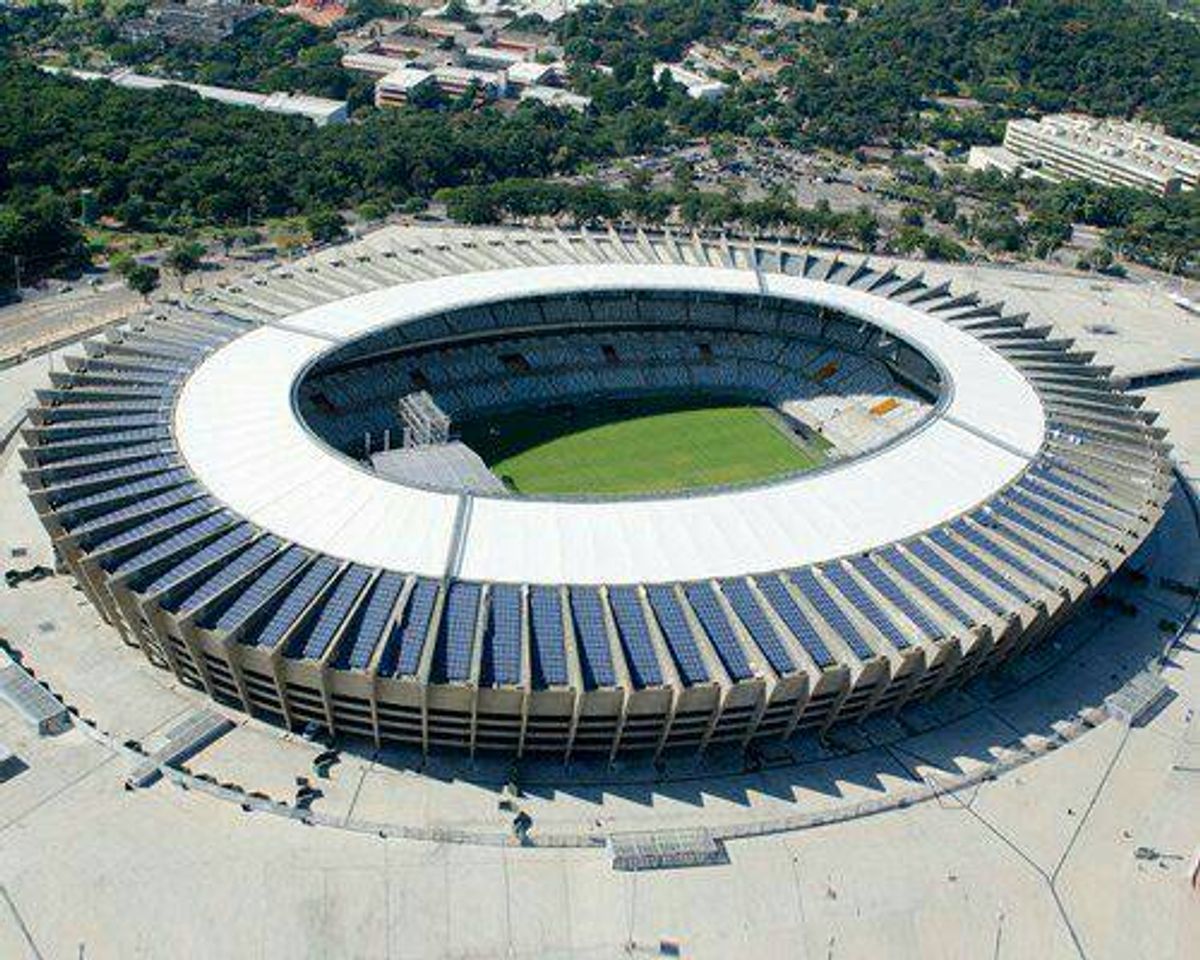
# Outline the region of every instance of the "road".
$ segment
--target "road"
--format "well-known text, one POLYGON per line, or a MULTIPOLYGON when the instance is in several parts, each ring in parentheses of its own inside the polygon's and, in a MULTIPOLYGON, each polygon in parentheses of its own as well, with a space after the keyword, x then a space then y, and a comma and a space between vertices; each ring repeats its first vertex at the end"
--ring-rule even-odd
POLYGON ((0 309, 0 364, 24 352, 34 352, 55 343, 80 337, 91 331, 131 315, 144 305, 141 297, 118 283, 97 288, 89 288, 22 302, 0 309))

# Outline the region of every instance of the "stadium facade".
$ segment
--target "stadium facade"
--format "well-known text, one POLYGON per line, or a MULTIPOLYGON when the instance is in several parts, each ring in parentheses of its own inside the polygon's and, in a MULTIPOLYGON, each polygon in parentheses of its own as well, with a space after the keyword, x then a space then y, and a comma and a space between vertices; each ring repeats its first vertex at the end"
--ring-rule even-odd
POLYGON ((94 341, 40 392, 25 435, 23 480, 60 556, 100 614, 155 663, 219 701, 294 728, 311 724, 384 742, 570 756, 746 744, 895 710, 994 668, 1053 632, 1135 552, 1160 518, 1172 487, 1164 432, 1088 353, 1000 305, 900 271, 778 245, 655 233, 508 233, 414 243, 387 232, 212 293, 166 315, 94 341), (831 423, 857 422, 861 447, 819 470, 738 487, 622 498, 519 497, 438 480, 396 482, 373 471, 369 454, 389 442, 398 399, 411 390, 427 393, 452 416, 667 391, 744 396, 831 423))

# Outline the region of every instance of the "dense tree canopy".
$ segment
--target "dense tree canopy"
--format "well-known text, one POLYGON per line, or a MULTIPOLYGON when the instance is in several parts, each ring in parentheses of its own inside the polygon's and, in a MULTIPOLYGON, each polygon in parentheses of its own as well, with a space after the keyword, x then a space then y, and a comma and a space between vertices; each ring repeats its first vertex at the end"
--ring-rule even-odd
MULTIPOLYGON (((742 85, 725 104, 673 110, 675 119, 695 134, 723 128, 745 133, 763 125, 798 141, 848 150, 870 141, 912 138, 921 131, 920 109, 935 95, 968 94, 1015 111, 1077 109, 1102 115, 1143 116, 1163 122, 1179 135, 1195 136, 1200 129, 1200 33, 1194 22, 1170 19, 1155 5, 1127 0, 879 0, 856 4, 861 15, 853 21, 795 25, 782 30, 774 53, 785 66, 776 85, 742 85)), ((663 95, 646 80, 646 69, 656 60, 677 58, 694 40, 720 40, 732 36, 748 4, 740 0, 656 0, 646 3, 585 6, 561 22, 559 33, 574 60, 613 67, 612 77, 594 75, 590 86, 602 104, 618 108, 628 101, 663 106, 663 95)))
MULTIPOLYGON (((695 223, 808 224, 807 215, 691 190, 668 197, 643 188, 620 191, 533 185, 537 179, 581 171, 588 162, 647 151, 697 136, 726 143, 729 134, 849 152, 867 144, 939 143, 952 149, 997 138, 1005 117, 1024 112, 1067 108, 1158 118, 1178 133, 1196 138, 1200 125, 1200 36, 1195 22, 1168 19, 1157 5, 1125 0, 859 0, 857 18, 766 29, 751 23, 749 0, 627 0, 581 7, 556 25, 571 56, 574 85, 594 97, 595 108, 584 117, 526 103, 510 114, 440 97, 402 110, 361 110, 351 125, 316 129, 307 122, 204 102, 184 90, 141 92, 47 77, 20 60, 54 47, 77 58, 94 51, 184 78, 265 89, 289 88, 365 101, 370 85, 341 68, 331 33, 268 13, 235 39, 219 44, 129 44, 99 0, 86 0, 74 10, 52 3, 0 11, 0 267, 0 286, 12 285, 18 264, 28 278, 83 263, 83 242, 67 208, 84 189, 92 191, 97 211, 135 229, 184 234, 202 225, 231 226, 278 216, 312 216, 324 228, 330 211, 419 203, 444 187, 464 219, 551 211, 585 220, 617 214, 649 219, 671 211, 695 223), (772 82, 737 79, 720 102, 696 101, 668 77, 654 78, 653 63, 679 58, 694 41, 746 40, 749 30, 783 67, 772 82), (935 108, 931 98, 944 94, 973 95, 988 106, 980 112, 935 108)), ((911 171, 900 171, 898 190, 920 208, 904 227, 909 246, 949 255, 930 219, 993 251, 1047 251, 1061 243, 1072 221, 1108 228, 1113 246, 1132 257, 1174 270, 1196 260, 1196 196, 1171 200, 1071 184, 1059 189, 986 180, 941 185, 911 171), (978 193, 988 206, 965 218, 949 194, 964 189, 978 193)), ((351 8, 361 18, 394 8, 388 0, 358 0, 351 8)), ((836 225, 853 234, 862 224, 836 225)))
POLYGON ((93 188, 99 210, 137 228, 182 228, 201 223, 227 223, 351 206, 373 198, 398 203, 413 195, 427 196, 438 187, 522 175, 543 176, 569 169, 581 159, 611 154, 626 136, 629 117, 606 123, 529 105, 508 117, 492 111, 439 114, 415 110, 377 112, 361 124, 315 129, 306 121, 204 102, 186 90, 131 91, 102 82, 78 82, 46 76, 27 66, 11 65, 0 69, 0 148, 8 157, 6 190, 13 193, 47 186, 59 195, 93 188))

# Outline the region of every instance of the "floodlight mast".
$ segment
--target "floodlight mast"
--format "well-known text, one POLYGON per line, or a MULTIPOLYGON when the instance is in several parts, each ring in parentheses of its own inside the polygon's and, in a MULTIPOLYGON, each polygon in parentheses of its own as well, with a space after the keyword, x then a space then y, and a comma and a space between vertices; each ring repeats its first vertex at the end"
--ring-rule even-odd
POLYGON ((449 415, 445 413, 427 391, 417 391, 403 396, 398 402, 398 411, 402 427, 402 446, 413 447, 449 443, 451 422, 449 415))

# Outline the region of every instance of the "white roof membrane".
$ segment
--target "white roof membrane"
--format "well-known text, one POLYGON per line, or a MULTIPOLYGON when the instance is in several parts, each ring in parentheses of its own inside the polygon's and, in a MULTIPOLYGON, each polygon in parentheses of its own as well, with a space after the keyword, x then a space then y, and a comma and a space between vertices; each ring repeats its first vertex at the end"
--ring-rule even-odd
POLYGON ((864 550, 921 532, 974 507, 1018 476, 1043 443, 1045 415, 1033 387, 998 352, 935 316, 868 293, 805 278, 688 266, 599 264, 518 268, 421 281, 354 296, 289 316, 281 328, 265 327, 238 338, 206 359, 184 385, 176 410, 176 434, 181 452, 201 483, 234 510, 282 537, 346 560, 430 576, 443 576, 451 553, 459 496, 407 487, 372 474, 324 446, 301 422, 292 403, 293 386, 309 364, 337 343, 435 312, 534 295, 624 289, 692 290, 753 295, 763 292, 829 306, 872 323, 906 340, 939 363, 948 379, 948 400, 942 415, 890 447, 834 468, 759 487, 675 497, 590 502, 476 496, 463 529, 457 575, 469 579, 516 582, 623 583, 680 580, 751 573, 800 565, 864 550))

